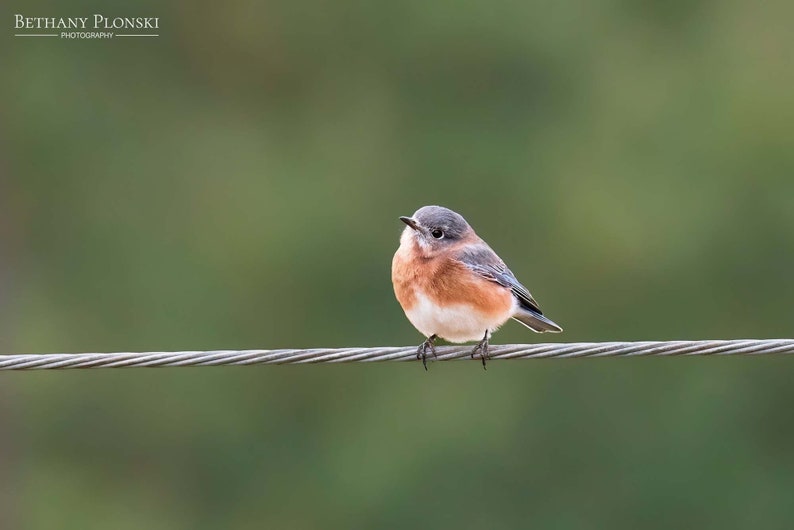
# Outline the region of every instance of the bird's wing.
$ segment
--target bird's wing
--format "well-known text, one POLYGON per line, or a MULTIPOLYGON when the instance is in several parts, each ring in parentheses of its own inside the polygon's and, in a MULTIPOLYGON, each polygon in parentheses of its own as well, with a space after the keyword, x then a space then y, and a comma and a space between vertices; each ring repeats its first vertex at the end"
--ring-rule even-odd
POLYGON ((456 256, 456 260, 462 263, 472 271, 486 279, 497 283, 509 289, 518 300, 520 305, 541 315, 543 315, 537 303, 526 287, 519 282, 511 271, 492 249, 485 242, 474 245, 469 245, 462 249, 456 256))

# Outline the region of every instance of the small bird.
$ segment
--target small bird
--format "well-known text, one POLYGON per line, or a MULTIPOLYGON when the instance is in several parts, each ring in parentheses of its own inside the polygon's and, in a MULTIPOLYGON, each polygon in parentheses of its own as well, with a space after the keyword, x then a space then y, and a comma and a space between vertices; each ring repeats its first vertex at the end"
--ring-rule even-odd
POLYGON ((402 233, 399 247, 394 256, 392 264, 392 279, 395 295, 412 325, 427 338, 417 349, 417 359, 421 359, 426 370, 427 352, 435 354, 434 341, 439 337, 450 342, 457 343, 480 340, 471 353, 472 358, 480 357, 485 368, 491 334, 511 317, 536 332, 562 332, 561 327, 543 315, 536 301, 500 258, 474 231, 464 218, 452 210, 439 206, 423 206, 412 217, 399 217, 407 226, 402 233))

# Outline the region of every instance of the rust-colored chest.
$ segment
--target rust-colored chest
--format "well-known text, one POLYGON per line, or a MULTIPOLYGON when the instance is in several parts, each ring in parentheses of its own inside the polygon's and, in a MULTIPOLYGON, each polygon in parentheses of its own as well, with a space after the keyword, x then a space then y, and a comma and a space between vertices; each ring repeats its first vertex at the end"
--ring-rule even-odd
POLYGON ((500 314, 510 310, 514 302, 511 292, 507 289, 474 273, 462 263, 442 254, 431 257, 422 256, 420 250, 414 245, 402 244, 394 256, 392 266, 392 281, 396 297, 405 311, 410 311, 417 302, 417 296, 423 296, 440 306, 453 305, 470 305, 474 309, 486 314, 500 314))

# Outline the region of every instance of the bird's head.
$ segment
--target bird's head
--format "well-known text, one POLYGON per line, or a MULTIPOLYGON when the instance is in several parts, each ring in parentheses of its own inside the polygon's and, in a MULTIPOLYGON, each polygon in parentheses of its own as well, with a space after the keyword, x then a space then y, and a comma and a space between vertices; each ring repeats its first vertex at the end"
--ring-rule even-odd
POLYGON ((474 231, 462 216, 447 208, 433 205, 420 208, 410 217, 404 216, 399 218, 407 225, 401 237, 401 244, 416 243, 423 256, 430 257, 454 244, 465 240, 470 237, 474 236, 474 231))

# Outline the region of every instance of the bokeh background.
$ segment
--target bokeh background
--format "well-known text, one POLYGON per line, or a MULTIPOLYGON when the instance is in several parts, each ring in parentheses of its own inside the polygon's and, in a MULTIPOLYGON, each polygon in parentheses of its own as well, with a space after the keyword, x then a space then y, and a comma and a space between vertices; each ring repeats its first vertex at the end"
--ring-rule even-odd
MULTIPOLYGON (((500 342, 792 337, 794 287, 794 4, 690 1, 511 2, 505 1, 56 2, 4 2, 0 95, 0 353, 407 345, 421 342, 390 292, 390 263, 402 226, 397 219, 428 203, 459 210, 505 259, 566 333, 542 338, 511 322, 494 337, 500 342), (105 41, 13 38, 13 13, 29 16, 159 16, 160 38, 105 41)), ((774 358, 494 361, 485 373, 476 362, 405 364, 0 373, 0 528, 17 529, 412 528, 783 528, 794 518, 793 359, 774 358)))

